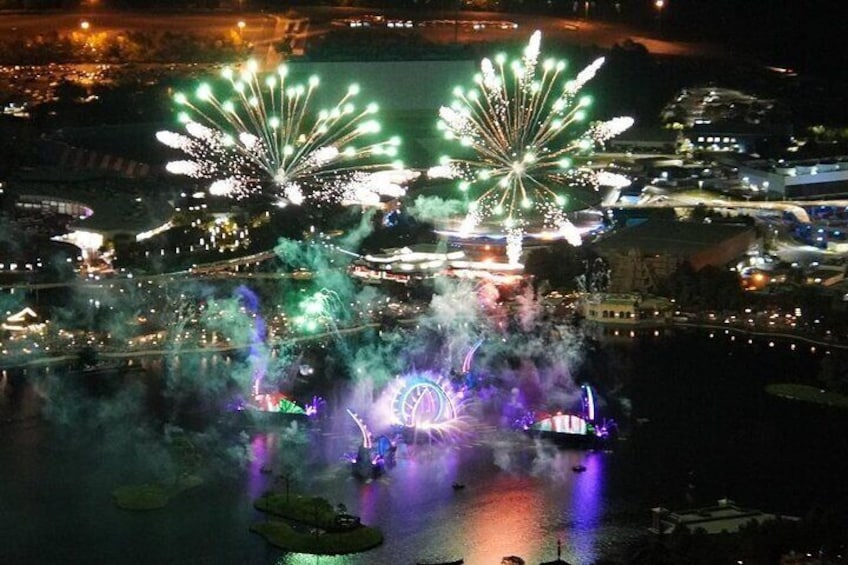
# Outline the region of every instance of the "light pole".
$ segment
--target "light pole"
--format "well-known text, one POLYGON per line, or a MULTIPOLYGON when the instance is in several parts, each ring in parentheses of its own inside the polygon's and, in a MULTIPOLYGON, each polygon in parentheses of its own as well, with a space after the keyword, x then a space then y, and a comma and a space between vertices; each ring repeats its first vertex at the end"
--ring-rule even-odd
POLYGON ((654 5, 657 11, 658 33, 662 35, 662 20, 663 10, 665 6, 665 0, 655 0, 654 5))
POLYGON ((459 18, 460 12, 462 5, 462 0, 455 0, 455 4, 454 7, 455 11, 454 16, 454 44, 458 44, 459 24, 459 18))

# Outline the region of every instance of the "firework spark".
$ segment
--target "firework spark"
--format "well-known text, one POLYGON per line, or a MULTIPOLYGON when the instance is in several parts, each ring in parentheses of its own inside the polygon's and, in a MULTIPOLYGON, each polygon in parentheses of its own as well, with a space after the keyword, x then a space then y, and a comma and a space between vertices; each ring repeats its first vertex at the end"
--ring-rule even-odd
POLYGON ((343 308, 340 300, 337 294, 330 290, 322 289, 306 297, 299 304, 301 314, 294 318, 295 326, 308 333, 313 333, 320 330, 338 331, 336 320, 343 308))
POLYGON ((374 169, 401 168, 399 161, 391 162, 397 155, 400 138, 369 142, 363 140, 380 132, 380 124, 374 118, 378 110, 377 104, 357 105, 358 86, 353 84, 332 108, 313 111, 310 105, 320 80, 314 76, 305 84, 289 84, 287 66, 280 66, 275 73, 260 74, 256 63, 250 60, 240 73, 226 67, 221 74, 232 90, 225 99, 218 99, 209 83, 200 84, 193 98, 179 92, 174 101, 185 110, 178 115, 187 132, 159 131, 156 138, 165 145, 183 151, 190 159, 169 162, 166 169, 172 173, 211 179, 210 194, 243 198, 259 194, 269 194, 285 203, 300 204, 304 202, 373 203, 379 200, 384 182, 368 173, 374 169))
POLYGON ((441 108, 439 126, 446 138, 457 141, 474 155, 467 159, 442 158, 438 172, 441 177, 448 171, 461 179, 459 190, 476 194, 459 231, 470 235, 487 217, 497 220, 506 235, 508 259, 513 263, 519 262, 524 234, 541 220, 543 231, 556 231, 573 244, 580 245, 580 235, 567 218, 566 211, 595 204, 600 198, 595 196, 597 182, 584 186, 576 176, 573 157, 587 151, 632 126, 633 118, 623 117, 591 124, 580 134, 574 136, 572 126, 585 120, 587 107, 591 105, 591 97, 578 95, 585 84, 593 78, 603 63, 602 57, 584 69, 572 80, 560 83, 566 62, 550 59, 539 62, 541 34, 537 31, 531 37, 521 59, 508 64, 504 55, 483 59, 475 87, 468 90, 455 88, 453 103, 441 108))

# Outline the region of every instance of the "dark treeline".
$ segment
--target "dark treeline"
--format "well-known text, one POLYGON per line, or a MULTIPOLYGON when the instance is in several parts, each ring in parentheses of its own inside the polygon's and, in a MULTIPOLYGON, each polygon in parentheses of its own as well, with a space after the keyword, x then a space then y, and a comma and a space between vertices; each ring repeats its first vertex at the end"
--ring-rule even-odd
POLYGON ((844 3, 837 0, 791 0, 780 2, 768 0, 669 0, 666 16, 670 32, 689 38, 713 41, 734 47, 745 53, 759 54, 774 64, 784 64, 811 71, 843 74, 848 56, 842 44, 843 23, 840 16, 844 3))

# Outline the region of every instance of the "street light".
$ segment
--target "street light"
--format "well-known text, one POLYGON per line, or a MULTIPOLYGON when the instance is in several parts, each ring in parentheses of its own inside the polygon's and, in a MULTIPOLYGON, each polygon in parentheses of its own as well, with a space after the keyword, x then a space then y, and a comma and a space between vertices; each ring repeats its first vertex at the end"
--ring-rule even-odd
POLYGON ((83 20, 80 24, 80 28, 85 31, 86 31, 90 28, 90 24, 87 20, 83 20))
POLYGON ((239 36, 241 38, 243 34, 243 32, 246 26, 246 24, 244 20, 239 20, 236 25, 237 25, 239 36))
POLYGON ((661 35, 662 32, 662 18, 663 10, 665 6, 665 0, 655 0, 654 5, 657 10, 658 31, 661 35))

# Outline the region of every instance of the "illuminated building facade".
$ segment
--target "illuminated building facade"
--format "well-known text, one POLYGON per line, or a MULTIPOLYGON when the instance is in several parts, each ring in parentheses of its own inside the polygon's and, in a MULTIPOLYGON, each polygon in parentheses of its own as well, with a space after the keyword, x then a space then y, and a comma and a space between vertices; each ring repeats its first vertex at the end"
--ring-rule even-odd
POLYGON ((739 177, 750 185, 780 198, 792 199, 809 197, 841 195, 848 191, 848 155, 831 159, 801 160, 797 161, 777 160, 779 161, 767 160, 749 161, 739 167, 739 177))
POLYGON ((520 279, 523 266, 496 262, 490 259, 470 259, 464 250, 445 250, 434 244, 416 244, 408 247, 386 249, 381 253, 365 255, 355 261, 350 269, 351 275, 364 281, 378 284, 384 281, 389 281, 407 285, 442 275, 463 278, 485 278, 505 282, 520 279))

